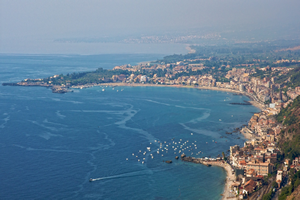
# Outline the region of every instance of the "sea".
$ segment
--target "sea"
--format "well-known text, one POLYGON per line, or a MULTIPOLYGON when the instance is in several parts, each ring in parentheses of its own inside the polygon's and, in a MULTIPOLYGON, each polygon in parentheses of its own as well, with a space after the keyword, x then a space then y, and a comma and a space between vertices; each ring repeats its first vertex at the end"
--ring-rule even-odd
POLYGON ((100 67, 111 69, 117 65, 129 64, 134 65, 140 62, 163 58, 163 54, 117 54, 85 55, 34 55, 0 54, 0 199, 102 199, 143 199, 156 200, 189 199, 217 200, 221 199, 227 173, 220 167, 208 167, 198 164, 183 162, 174 158, 183 153, 189 156, 200 157, 216 157, 227 151, 231 145, 243 145, 245 138, 240 133, 226 134, 248 122, 254 112, 258 113, 259 109, 250 105, 235 105, 229 104, 247 101, 247 97, 221 91, 199 90, 195 88, 157 87, 94 87, 83 89, 74 89, 71 93, 61 94, 52 93, 50 89, 42 87, 27 87, 1 86, 6 82, 17 82, 27 78, 41 78, 61 74, 84 71, 92 71, 100 67), (171 164, 166 163, 167 160, 172 160, 171 164))

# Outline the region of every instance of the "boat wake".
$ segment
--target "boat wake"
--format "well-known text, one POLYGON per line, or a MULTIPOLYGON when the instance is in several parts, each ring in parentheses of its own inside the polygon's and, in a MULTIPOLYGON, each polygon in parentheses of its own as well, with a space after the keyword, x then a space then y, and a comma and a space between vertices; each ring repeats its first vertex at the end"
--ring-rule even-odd
POLYGON ((128 177, 141 176, 145 175, 149 175, 153 174, 152 170, 142 170, 144 171, 139 171, 126 173, 117 175, 110 176, 106 177, 94 178, 95 179, 91 178, 90 177, 90 182, 103 180, 112 179, 123 178, 128 177))

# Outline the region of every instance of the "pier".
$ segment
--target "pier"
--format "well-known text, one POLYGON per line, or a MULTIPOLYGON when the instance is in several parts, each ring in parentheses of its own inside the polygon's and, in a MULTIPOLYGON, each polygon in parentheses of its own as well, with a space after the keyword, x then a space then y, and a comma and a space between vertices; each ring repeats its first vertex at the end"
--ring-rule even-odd
POLYGON ((190 162, 198 164, 201 164, 209 167, 213 165, 220 166, 220 167, 224 167, 225 163, 226 165, 225 161, 224 161, 220 158, 197 158, 188 156, 188 157, 183 154, 182 156, 181 154, 181 160, 186 162, 190 162))

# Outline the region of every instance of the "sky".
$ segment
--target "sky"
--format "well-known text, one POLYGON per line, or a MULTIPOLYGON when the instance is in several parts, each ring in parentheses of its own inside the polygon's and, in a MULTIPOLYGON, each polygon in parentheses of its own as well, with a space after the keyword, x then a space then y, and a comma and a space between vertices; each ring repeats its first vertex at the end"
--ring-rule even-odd
MULTIPOLYGON (((121 50, 116 47, 107 47, 110 45, 80 44, 73 45, 69 44, 58 44, 52 41, 57 39, 66 38, 122 37, 134 35, 153 35, 182 31, 186 31, 210 27, 208 28, 219 30, 229 27, 233 27, 237 29, 240 27, 261 27, 286 25, 299 27, 300 21, 300 0, 226 0, 179 0, 0 0, 0 53, 85 53, 89 54, 98 53, 105 53, 105 49, 110 53, 140 52, 144 48, 132 45, 128 48, 121 47, 121 50)), ((154 47, 151 51, 156 51, 154 47)))

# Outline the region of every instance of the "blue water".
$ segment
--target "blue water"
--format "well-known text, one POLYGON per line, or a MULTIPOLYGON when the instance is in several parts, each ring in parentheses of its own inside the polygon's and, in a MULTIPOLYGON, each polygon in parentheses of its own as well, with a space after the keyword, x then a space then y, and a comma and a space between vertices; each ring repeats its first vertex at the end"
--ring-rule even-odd
MULTIPOLYGON (((248 98, 224 92, 181 88, 155 87, 106 87, 104 92, 101 87, 76 90, 72 93, 54 94, 49 89, 37 87, 18 87, 0 86, 0 199, 220 199, 224 187, 225 173, 224 169, 177 161, 173 158, 178 154, 180 146, 184 142, 190 146, 183 153, 197 157, 210 156, 214 157, 228 149, 230 145, 241 144, 246 140, 240 134, 226 135, 225 132, 245 124, 258 109, 251 106, 230 105, 229 102, 242 102, 248 98), (165 164, 164 160, 173 160, 173 164, 165 164), (98 181, 89 182, 90 177, 98 181), (161 150, 158 141, 163 143, 161 150), (146 150, 151 146, 151 151, 146 150)), ((114 55, 84 56, 23 56, 0 55, 0 82, 17 81, 27 78, 39 78, 56 74, 90 70, 100 67, 111 68, 118 64, 134 64, 141 61, 161 58, 163 55, 114 55)))

